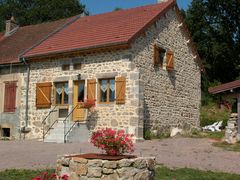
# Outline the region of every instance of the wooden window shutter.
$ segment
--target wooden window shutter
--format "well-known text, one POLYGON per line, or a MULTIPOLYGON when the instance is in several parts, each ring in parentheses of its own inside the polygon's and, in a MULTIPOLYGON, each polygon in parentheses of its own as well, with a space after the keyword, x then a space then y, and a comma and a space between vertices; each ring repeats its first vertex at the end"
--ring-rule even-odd
POLYGON ((37 83, 36 86, 36 107, 39 108, 50 108, 51 106, 51 97, 52 87, 52 83, 48 82, 46 83, 37 83))
POLYGON ((158 58, 159 55, 158 48, 156 44, 154 45, 154 49, 153 62, 154 66, 157 66, 158 65, 158 61, 159 57, 158 58))
POLYGON ((96 100, 96 80, 95 79, 91 79, 87 81, 87 99, 94 100, 96 100))
POLYGON ((172 70, 174 69, 174 55, 172 51, 168 51, 166 55, 167 63, 166 61, 167 67, 166 65, 167 70, 171 71, 172 70))
POLYGON ((16 82, 7 82, 5 85, 5 89, 4 104, 4 112, 15 112, 16 106, 16 91, 17 85, 16 87, 16 82))
POLYGON ((124 77, 116 77, 116 104, 124 104, 125 102, 126 86, 126 78, 124 77))

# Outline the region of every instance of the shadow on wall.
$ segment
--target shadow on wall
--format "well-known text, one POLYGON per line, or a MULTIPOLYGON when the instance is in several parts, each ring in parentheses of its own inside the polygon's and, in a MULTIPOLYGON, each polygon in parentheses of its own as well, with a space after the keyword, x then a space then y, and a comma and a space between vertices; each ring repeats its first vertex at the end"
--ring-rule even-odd
POLYGON ((89 113, 89 114, 87 118, 87 123, 86 124, 89 131, 93 131, 95 128, 97 124, 97 122, 99 118, 99 116, 98 111, 96 111, 89 113))

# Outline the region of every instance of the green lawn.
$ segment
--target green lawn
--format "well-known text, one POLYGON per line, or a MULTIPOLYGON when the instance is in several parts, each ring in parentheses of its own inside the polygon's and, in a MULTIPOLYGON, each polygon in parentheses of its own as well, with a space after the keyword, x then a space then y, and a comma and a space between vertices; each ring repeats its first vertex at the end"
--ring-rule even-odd
MULTIPOLYGON (((240 175, 231 174, 225 173, 213 172, 207 171, 203 171, 191 169, 186 168, 176 169, 173 170, 166 167, 158 167, 156 171, 156 180, 174 180, 172 179, 181 180, 238 180, 240 179, 240 175)), ((46 171, 53 174, 54 170, 39 170, 35 171, 31 170, 8 170, 0 172, 0 180, 30 180, 37 176, 41 175, 42 172, 46 172, 46 171)))
POLYGON ((48 170, 20 170, 10 169, 12 170, 8 170, 2 171, 0 173, 0 180, 29 180, 33 179, 33 178, 38 176, 39 177, 44 172, 48 172, 49 174, 54 173, 55 170, 52 169, 48 170))
POLYGON ((226 142, 217 142, 213 143, 213 146, 219 147, 229 151, 233 151, 240 152, 240 142, 239 142, 235 144, 229 144, 226 142))
POLYGON ((240 179, 240 175, 224 173, 215 172, 207 171, 203 171, 192 169, 185 168, 177 169, 170 169, 166 167, 158 167, 156 173, 156 179, 159 180, 238 180, 240 179))
POLYGON ((223 138, 224 138, 225 132, 226 131, 216 132, 206 132, 198 131, 194 131, 189 134, 184 135, 185 137, 198 138, 208 138, 220 140, 223 138))

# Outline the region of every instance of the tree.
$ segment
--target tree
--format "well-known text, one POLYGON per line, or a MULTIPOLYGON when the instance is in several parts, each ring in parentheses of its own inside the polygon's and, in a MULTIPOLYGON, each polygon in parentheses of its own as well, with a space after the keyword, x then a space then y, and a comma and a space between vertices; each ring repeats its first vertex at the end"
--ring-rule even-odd
POLYGON ((13 16, 15 17, 18 23, 22 26, 33 24, 36 24, 48 21, 52 21, 64 18, 73 16, 84 12, 88 14, 85 9, 85 6, 81 4, 78 0, 0 0, 0 32, 4 30, 5 28, 5 20, 10 19, 12 15, 13 16))
POLYGON ((240 64, 240 7, 240 0, 193 0, 191 5, 186 13, 186 21, 192 34, 194 40, 197 44, 198 50, 200 56, 204 62, 207 74, 205 78, 208 82, 212 82, 219 81, 223 83, 228 82, 234 80, 239 76, 240 64))
POLYGON ((123 9, 121 7, 117 7, 112 11, 118 11, 123 9))

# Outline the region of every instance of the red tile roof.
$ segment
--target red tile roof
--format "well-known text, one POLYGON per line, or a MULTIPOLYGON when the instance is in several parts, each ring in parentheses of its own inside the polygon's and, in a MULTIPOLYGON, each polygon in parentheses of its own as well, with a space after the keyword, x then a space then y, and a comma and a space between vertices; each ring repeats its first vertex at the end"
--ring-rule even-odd
POLYGON ((215 94, 216 94, 227 91, 238 88, 240 88, 240 80, 235 80, 237 81, 234 81, 227 83, 219 85, 214 87, 210 87, 208 90, 210 93, 215 94))
POLYGON ((64 19, 52 22, 44 23, 40 24, 21 27, 13 34, 11 36, 5 37, 4 37, 3 33, 0 33, 0 64, 19 63, 19 55, 28 49, 54 31, 73 19, 73 16, 72 18, 64 19))
POLYGON ((82 50, 100 47, 122 44, 130 43, 134 39, 142 32, 148 28, 154 21, 160 17, 170 8, 176 4, 176 0, 170 0, 166 2, 124 10, 121 10, 108 13, 91 16, 86 16, 80 18, 66 28, 53 35, 42 43, 26 53, 24 57, 40 56, 42 55, 58 53, 69 52, 78 50, 82 50))

